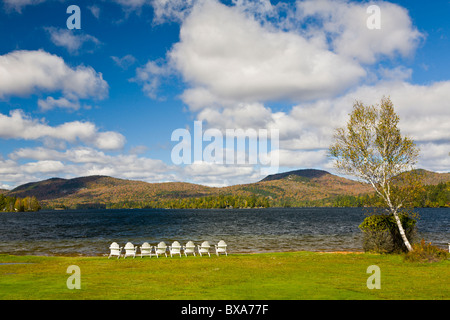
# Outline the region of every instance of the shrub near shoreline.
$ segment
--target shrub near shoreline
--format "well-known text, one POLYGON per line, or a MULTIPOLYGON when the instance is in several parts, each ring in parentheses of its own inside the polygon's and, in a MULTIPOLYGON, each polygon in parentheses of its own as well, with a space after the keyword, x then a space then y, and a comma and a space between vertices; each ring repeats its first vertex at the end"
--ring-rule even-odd
MULTIPOLYGON (((363 233, 363 248, 365 252, 380 253, 396 253, 407 252, 407 248, 405 246, 398 230, 394 216, 391 214, 372 214, 364 219, 363 223, 359 227, 363 233)), ((411 214, 404 212, 399 214, 400 219, 408 239, 414 240, 416 236, 416 220, 411 214)))
POLYGON ((413 251, 409 252, 405 255, 405 261, 416 262, 438 262, 450 258, 450 254, 447 252, 435 246, 431 245, 431 243, 426 243, 423 238, 420 243, 413 245, 413 251))

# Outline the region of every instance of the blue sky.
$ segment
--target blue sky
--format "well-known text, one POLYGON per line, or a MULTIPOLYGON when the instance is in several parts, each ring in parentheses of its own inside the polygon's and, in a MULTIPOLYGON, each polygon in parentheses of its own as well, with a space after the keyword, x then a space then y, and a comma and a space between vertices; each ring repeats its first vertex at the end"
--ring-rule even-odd
POLYGON ((332 164, 326 156, 326 149, 331 142, 333 129, 344 124, 355 100, 370 104, 378 103, 385 94, 390 96, 401 119, 401 131, 411 136, 422 150, 418 167, 448 173, 450 166, 450 79, 449 2, 440 0, 425 4, 421 1, 291 1, 145 0, 78 1, 48 0, 2 0, 0 11, 0 187, 11 188, 24 183, 57 176, 66 178, 96 174, 153 182, 184 181, 217 186, 258 181, 264 176, 258 165, 226 165, 205 162, 180 165, 174 164, 171 152, 176 143, 170 138, 177 128, 193 129, 195 120, 202 121, 204 129, 262 129, 279 131, 279 171, 306 168, 316 168, 334 172, 332 164), (81 29, 67 29, 66 22, 71 15, 65 11, 72 3, 80 7, 81 29), (380 7, 380 29, 368 29, 366 22, 370 15, 366 10, 371 4, 380 7))

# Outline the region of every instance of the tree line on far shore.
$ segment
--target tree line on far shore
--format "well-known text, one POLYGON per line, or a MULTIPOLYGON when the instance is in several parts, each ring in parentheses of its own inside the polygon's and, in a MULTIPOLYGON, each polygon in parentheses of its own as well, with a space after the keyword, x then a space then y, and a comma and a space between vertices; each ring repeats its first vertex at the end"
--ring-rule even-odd
POLYGON ((140 201, 142 202, 125 201, 107 205, 107 208, 115 209, 138 208, 159 208, 182 209, 209 209, 240 208, 266 208, 271 206, 268 198, 266 197, 251 195, 253 196, 227 195, 221 195, 217 196, 209 196, 193 198, 169 199, 162 199, 151 201, 140 201))
MULTIPOLYGON (((108 203, 107 202, 71 203, 67 203, 63 201, 56 204, 49 205, 49 204, 43 206, 47 209, 53 209, 57 208, 64 209, 137 209, 156 208, 179 209, 208 209, 253 208, 284 207, 375 207, 379 206, 380 198, 375 194, 366 194, 357 196, 351 195, 340 195, 323 199, 309 200, 302 200, 286 197, 273 198, 269 196, 253 195, 228 195, 215 195, 199 197, 190 197, 166 199, 162 198, 151 200, 127 200, 108 203)), ((414 202, 414 207, 450 207, 450 182, 433 185, 426 185, 416 196, 414 202)), ((8 208, 14 208, 11 204, 8 208)))
MULTIPOLYGON (((450 182, 442 182, 436 185, 425 185, 421 191, 417 193, 412 201, 412 207, 450 207, 450 182)), ((376 207, 379 206, 380 198, 375 194, 370 195, 355 196, 347 195, 339 196, 334 199, 333 206, 340 207, 355 207, 372 206, 376 207)))
POLYGON ((31 212, 38 211, 42 208, 40 204, 36 197, 32 196, 32 197, 26 196, 28 197, 23 198, 11 196, 6 196, 0 193, 0 211, 7 212, 31 212))

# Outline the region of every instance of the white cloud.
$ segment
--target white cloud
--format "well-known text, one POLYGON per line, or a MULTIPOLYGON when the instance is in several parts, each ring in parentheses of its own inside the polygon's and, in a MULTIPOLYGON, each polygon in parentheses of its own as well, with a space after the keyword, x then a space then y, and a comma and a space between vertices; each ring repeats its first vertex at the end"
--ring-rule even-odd
POLYGON ((432 83, 428 85, 418 85, 400 81, 382 81, 373 86, 363 86, 356 88, 346 95, 329 102, 330 109, 336 112, 339 110, 350 110, 354 100, 360 100, 366 104, 375 104, 380 102, 382 95, 390 96, 396 111, 401 119, 399 125, 403 133, 409 135, 415 140, 419 142, 442 141, 450 141, 450 135, 447 124, 450 123, 450 81, 444 81, 432 83))
POLYGON ((64 167, 63 163, 59 161, 49 160, 45 160, 43 161, 33 162, 29 162, 21 166, 20 167, 21 172, 24 172, 28 174, 41 173, 47 174, 48 173, 54 173, 62 171, 64 167))
POLYGON ((425 168, 429 170, 433 170, 439 172, 450 172, 450 138, 446 141, 438 144, 430 142, 420 144, 420 150, 421 154, 418 163, 417 167, 421 168, 425 168))
POLYGON ((177 175, 178 181, 187 181, 213 187, 220 187, 232 185, 259 181, 263 178, 259 169, 249 165, 228 165, 216 164, 205 162, 195 162, 182 168, 181 168, 177 175), (210 173, 214 171, 214 175, 210 173))
POLYGON ((280 167, 301 168, 324 168, 328 161, 325 150, 310 151, 300 150, 288 150, 284 149, 279 151, 280 161, 280 167))
MULTIPOLYGON (((355 100, 370 104, 379 103, 383 95, 390 95, 400 116, 402 132, 412 136, 419 144, 427 142, 434 144, 450 140, 447 129, 449 121, 448 106, 450 88, 447 82, 416 86, 407 82, 412 78, 412 70, 401 65, 390 69, 374 65, 384 59, 411 57, 424 36, 413 25, 407 10, 395 4, 380 1, 373 2, 381 8, 381 30, 367 29, 367 3, 345 1, 309 0, 273 5, 268 1, 234 0, 232 6, 226 6, 216 1, 193 1, 181 20, 180 39, 167 54, 168 65, 182 75, 188 87, 181 96, 198 120, 202 120, 211 128, 274 128, 280 130, 280 167, 318 167, 331 168, 325 152, 332 141, 334 128, 344 125, 355 100), (274 110, 268 106, 277 101, 291 101, 293 106, 283 111, 274 110)), ((442 170, 442 163, 434 160, 427 163, 430 168, 442 170)), ((175 5, 177 1, 167 1, 175 5)), ((153 73, 157 79, 160 74, 153 73)))
POLYGON ((93 143, 97 148, 105 150, 116 150, 122 148, 124 145, 126 140, 124 136, 121 134, 116 132, 110 131, 106 132, 100 132, 96 133, 95 138, 93 141, 93 143))
POLYGON ((140 180, 150 182, 161 182, 174 181, 178 178, 175 174, 181 168, 170 167, 160 160, 132 155, 110 155, 91 147, 78 146, 80 147, 70 148, 63 151, 58 151, 48 148, 41 147, 35 148, 24 148, 18 149, 9 154, 9 159, 5 160, 0 160, 0 181, 7 181, 16 186, 23 183, 47 178, 50 173, 54 176, 69 178, 92 175, 107 175, 119 178, 140 180), (26 160, 24 164, 18 164, 26 160))
MULTIPOLYGON (((391 69, 378 67, 385 59, 411 57, 423 36, 413 25, 407 10, 398 5, 382 1, 372 2, 381 8, 381 30, 371 30, 366 27, 368 3, 351 1, 309 0, 274 5, 268 0, 233 0, 231 6, 226 6, 215 0, 204 1, 200 0, 114 0, 128 12, 138 11, 145 6, 153 6, 155 23, 181 22, 180 41, 171 48, 164 60, 153 60, 136 69, 136 75, 132 80, 141 85, 149 97, 156 98, 162 79, 176 72, 182 76, 187 86, 181 97, 198 119, 215 128, 280 129, 280 166, 286 168, 333 168, 325 153, 332 140, 333 129, 344 125, 356 98, 366 104, 379 103, 383 95, 390 96, 400 117, 400 129, 417 141, 423 153, 419 166, 438 171, 448 171, 449 164, 450 82, 445 81, 422 85, 411 84, 412 70, 401 65, 391 69), (278 99, 292 104, 281 111, 271 106, 278 99)), ((15 110, 8 116, 0 115, 0 138, 44 139, 87 144, 60 151, 49 148, 19 149, 11 153, 8 160, 0 160, 0 181, 10 184, 30 181, 30 176, 39 177, 39 172, 73 176, 100 174, 152 182, 180 180, 218 186, 256 181, 261 178, 259 169, 249 166, 196 163, 182 167, 168 165, 158 160, 138 156, 134 151, 127 155, 107 155, 105 151, 123 147, 126 138, 116 132, 102 132, 92 123, 75 121, 52 127, 40 120, 32 119, 15 110), (20 175, 18 160, 37 161, 23 164, 28 176, 20 175)), ((81 106, 77 99, 106 97, 108 87, 101 74, 89 67, 68 67, 61 58, 42 51, 17 51, 0 57, 0 98, 44 92, 62 92, 62 98, 39 99, 41 109, 64 108, 75 110, 81 106)), ((92 39, 73 39, 61 33, 60 44, 75 52, 86 43, 96 44, 92 39)), ((111 57, 121 67, 126 68, 136 62, 133 56, 111 57)), ((16 3, 18 8, 41 1, 23 0, 16 3)))
POLYGON ((121 58, 114 56, 111 57, 116 64, 121 68, 123 69, 127 69, 136 62, 136 58, 133 56, 129 54, 121 58))
POLYGON ((280 148, 305 152, 312 149, 327 149, 332 142, 334 129, 345 125, 354 102, 358 100, 367 105, 379 104, 383 96, 389 96, 394 105, 396 112, 400 118, 399 126, 402 134, 410 136, 421 149, 421 159, 417 165, 427 169, 439 171, 448 171, 450 132, 447 127, 450 122, 450 81, 437 82, 429 85, 416 85, 401 81, 383 81, 371 86, 361 86, 344 95, 331 99, 324 99, 308 104, 301 104, 293 107, 289 115, 285 115, 283 122, 279 123, 280 135, 285 140, 280 143, 280 148), (289 131, 285 124, 288 120, 297 124, 298 130, 289 131))
POLYGON ((9 116, 0 113, 0 138, 7 139, 17 139, 34 140, 38 139, 49 138, 66 141, 72 143, 82 142, 93 145, 101 149, 108 150, 114 150, 122 148, 125 143, 125 139, 120 133, 114 132, 99 132, 97 127, 92 122, 82 122, 78 121, 68 122, 62 124, 54 127, 48 125, 41 120, 33 119, 25 114, 20 110, 11 110, 9 116))
MULTIPOLYGON (((341 0, 298 1, 294 4, 281 2, 274 6, 267 0, 256 1, 234 0, 232 6, 227 6, 215 0, 182 2, 177 0, 155 0, 153 4, 156 16, 181 22, 180 39, 167 54, 168 65, 180 73, 189 87, 182 96, 192 112, 198 111, 207 104, 214 105, 226 104, 231 100, 238 102, 258 102, 280 99, 289 99, 297 102, 335 96, 344 92, 362 80, 370 80, 364 64, 372 64, 385 57, 407 56, 412 54, 423 36, 413 25, 407 11, 398 5, 385 2, 374 2, 380 6, 382 14, 381 30, 370 30, 366 25, 368 4, 341 0)), ((154 99, 162 73, 151 73, 144 90, 154 99)), ((411 70, 399 67, 393 70, 382 70, 385 76, 410 78, 411 70)))
POLYGON ((157 99, 157 92, 159 88, 161 80, 160 79, 169 75, 170 75, 171 71, 169 66, 160 61, 150 61, 142 67, 136 68, 136 74, 134 78, 130 79, 130 81, 135 82, 142 85, 143 90, 146 95, 153 99, 157 99))
POLYGON ((288 112, 274 111, 262 104, 240 104, 229 108, 205 107, 197 114, 197 119, 205 121, 204 126, 221 129, 230 128, 279 129, 280 139, 280 167, 329 167, 325 152, 333 140, 334 129, 345 125, 354 103, 357 99, 367 105, 379 104, 383 96, 389 96, 394 104, 395 109, 400 118, 399 126, 403 134, 410 136, 420 147, 425 146, 421 153, 422 155, 419 165, 431 170, 442 171, 448 170, 448 158, 450 135, 448 128, 450 121, 450 81, 437 82, 427 85, 415 85, 401 80, 395 81, 381 81, 373 85, 362 85, 341 96, 296 104, 288 112), (440 150, 435 152, 431 155, 429 150, 440 150))
POLYGON ((344 0, 306 0, 297 2, 297 13, 296 17, 302 20, 314 18, 318 20, 316 28, 313 24, 308 31, 311 35, 316 34, 321 35, 325 34, 331 38, 331 47, 338 55, 354 58, 364 63, 373 63, 383 56, 392 57, 397 54, 407 56, 413 53, 419 43, 424 37, 413 25, 407 10, 399 5, 384 1, 366 2, 352 2, 344 0), (371 14, 366 12, 369 5, 377 5, 380 9, 380 29, 368 29, 367 20, 371 14))
POLYGON ((152 5, 154 12, 154 23, 160 24, 169 21, 174 21, 179 22, 183 21, 190 11, 193 5, 197 1, 193 0, 153 0, 152 5))
POLYGON ((151 6, 151 5, 154 0, 114 0, 112 1, 120 5, 122 9, 126 16, 127 18, 132 13, 139 15, 141 14, 143 8, 147 6, 151 6))
POLYGON ((32 5, 36 5, 40 3, 47 1, 45 0, 3 0, 5 7, 9 10, 14 10, 20 13, 22 12, 22 10, 25 6, 32 5))
POLYGON ((47 111, 56 108, 61 108, 71 110, 77 110, 81 108, 79 101, 71 101, 66 98, 63 97, 58 99, 54 99, 54 98, 49 96, 45 100, 39 99, 38 101, 38 105, 41 111, 47 111))
POLYGON ((239 101, 255 101, 279 99, 311 99, 339 93, 353 85, 366 74, 363 68, 351 60, 329 51, 322 43, 311 41, 294 32, 287 32, 264 27, 258 22, 235 8, 226 6, 215 1, 199 2, 183 22, 180 33, 180 40, 168 54, 171 64, 180 72, 187 83, 196 88, 205 88, 220 99, 233 99, 239 101))
POLYGON ((95 18, 99 19, 100 13, 100 8, 98 6, 94 5, 90 6, 88 6, 88 8, 92 14, 95 18))
POLYGON ((222 129, 233 128, 239 128, 243 129, 252 128, 266 128, 268 124, 272 119, 272 111, 259 103, 239 103, 233 108, 230 107, 219 110, 215 108, 205 108, 198 114, 197 119, 202 121, 206 121, 210 127, 222 129))
POLYGON ((89 98, 104 99, 108 94, 108 84, 104 81, 101 73, 96 72, 93 68, 85 66, 79 66, 73 69, 67 65, 62 58, 46 52, 42 50, 34 51, 19 50, 0 56, 0 99, 10 96, 24 96, 42 91, 47 92, 61 91, 66 96, 73 96, 81 99, 89 98))
POLYGON ((111 161, 111 157, 107 155, 102 151, 97 150, 90 147, 78 147, 67 149, 63 152, 52 149, 50 148, 39 147, 35 148, 19 148, 7 156, 14 161, 21 159, 37 160, 41 161, 50 160, 66 161, 76 163, 82 163, 105 164, 109 163, 111 161))
POLYGON ((129 153, 132 154, 137 155, 142 154, 148 151, 148 147, 144 145, 137 145, 139 146, 135 146, 131 148, 130 147, 129 153))
POLYGON ((15 161, 8 159, 6 160, 0 159, 0 175, 9 175, 18 172, 16 169, 17 165, 15 161))
POLYGON ((90 51, 98 46, 102 43, 95 37, 87 34, 82 33, 82 31, 78 32, 78 30, 59 29, 54 27, 50 27, 45 29, 49 32, 52 42, 57 46, 64 47, 69 53, 74 54, 78 54, 81 48, 85 49, 82 51, 90 51))

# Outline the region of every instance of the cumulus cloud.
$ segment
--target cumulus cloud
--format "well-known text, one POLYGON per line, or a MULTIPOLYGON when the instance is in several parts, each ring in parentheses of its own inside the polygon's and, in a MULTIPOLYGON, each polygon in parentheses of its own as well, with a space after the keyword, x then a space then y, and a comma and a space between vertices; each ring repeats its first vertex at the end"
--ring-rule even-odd
POLYGON ((307 32, 312 35, 327 35, 331 40, 331 47, 333 51, 342 56, 354 58, 364 63, 373 63, 383 56, 391 57, 397 54, 407 56, 414 52, 417 46, 424 37, 413 25, 407 10, 396 4, 384 1, 371 2, 370 5, 377 5, 380 9, 380 29, 371 29, 367 27, 367 21, 370 16, 367 12, 369 4, 365 2, 352 2, 344 0, 306 0, 297 2, 297 19, 304 20, 314 18, 318 21, 307 28, 307 32))
POLYGON ((111 155, 91 147, 80 146, 60 151, 44 147, 30 148, 21 148, 14 151, 8 155, 9 159, 5 160, 0 160, 0 181, 7 181, 9 185, 17 185, 34 180, 44 179, 49 174, 65 178, 70 178, 89 175, 107 175, 119 178, 140 180, 150 182, 158 182, 177 181, 178 173, 181 169, 166 164, 161 160, 142 157, 134 154, 130 155, 119 154, 117 155, 111 155), (21 164, 24 160, 29 162, 21 164))
MULTIPOLYGON (((221 103, 230 99, 238 101, 257 102, 279 99, 302 101, 335 96, 359 83, 367 77, 366 65, 376 63, 380 58, 411 55, 424 37, 413 25, 406 9, 388 2, 376 2, 382 13, 382 29, 374 30, 367 28, 367 4, 343 0, 337 1, 325 0, 315 1, 307 0, 290 3, 283 2, 273 5, 267 0, 256 1, 234 0, 230 7, 217 1, 188 1, 181 5, 179 0, 160 0, 153 2, 156 18, 164 16, 181 22, 180 39, 167 54, 168 64, 181 74, 189 87, 182 96, 194 112, 205 103, 221 103), (179 12, 178 17, 173 11, 179 12)), ((154 74, 153 81, 147 84, 153 88, 158 85, 158 74, 154 74)))
POLYGON ((43 111, 47 111, 56 108, 61 108, 71 110, 77 110, 81 108, 79 101, 71 101, 64 97, 57 99, 54 98, 49 96, 45 100, 41 99, 38 100, 38 105, 42 112, 43 111))
POLYGON ((64 47, 69 53, 74 54, 78 54, 83 47, 84 51, 91 51, 102 43, 95 37, 81 32, 79 34, 77 30, 72 30, 50 27, 45 29, 50 33, 51 41, 57 46, 64 47))
POLYGON ((205 88, 217 97, 242 101, 255 101, 281 99, 311 99, 326 95, 336 94, 354 84, 366 74, 363 68, 351 60, 336 54, 324 47, 322 43, 313 42, 293 32, 287 32, 265 28, 257 21, 238 10, 215 1, 208 1, 197 4, 183 23, 180 32, 180 42, 176 43, 169 54, 171 62, 182 75, 186 82, 195 87, 205 88))
POLYGON ((102 151, 97 150, 90 147, 84 147, 80 146, 75 148, 67 149, 64 152, 55 150, 50 148, 41 147, 33 148, 21 148, 14 151, 7 156, 14 161, 21 159, 44 161, 49 160, 68 161, 74 163, 82 163, 107 164, 112 159, 102 151))
POLYGON ((417 165, 431 170, 442 171, 448 171, 448 155, 450 136, 448 125, 450 121, 450 81, 435 82, 429 85, 417 85, 402 81, 382 81, 374 85, 357 87, 346 94, 332 99, 321 99, 312 103, 305 103, 294 106, 289 114, 285 114, 277 125, 280 129, 280 136, 284 139, 280 143, 281 148, 299 152, 305 152, 312 149, 320 149, 325 150, 332 143, 334 128, 341 127, 347 122, 349 114, 355 101, 358 100, 367 105, 379 104, 383 96, 390 96, 400 120, 399 126, 402 133, 411 137, 421 149, 421 159, 417 165), (297 130, 289 130, 289 123, 295 123, 297 130), (433 153, 428 152, 433 149, 433 153))
POLYGON ((399 126, 403 134, 410 136, 417 143, 420 148, 424 147, 421 154, 426 155, 422 157, 418 165, 437 171, 445 171, 447 167, 450 136, 448 125, 450 121, 450 81, 437 82, 427 85, 412 84, 401 80, 394 81, 381 81, 373 85, 364 85, 356 87, 345 94, 332 98, 318 99, 312 102, 305 102, 293 105, 288 111, 274 111, 263 104, 258 103, 248 104, 241 103, 236 108, 203 108, 197 115, 198 120, 204 121, 204 126, 221 129, 232 128, 254 128, 279 129, 280 145, 280 166, 296 168, 320 166, 330 168, 325 152, 333 140, 334 129, 343 126, 348 120, 348 116, 352 109, 353 104, 358 100, 367 105, 379 104, 383 96, 389 96, 393 102, 397 113, 400 117, 399 126), (427 150, 440 150, 431 155, 427 150))
MULTIPOLYGON (((416 86, 408 82, 412 77, 412 69, 399 65, 394 68, 387 68, 376 64, 391 59, 410 57, 425 37, 413 24, 407 10, 399 5, 382 1, 372 2, 381 9, 381 28, 374 30, 367 27, 368 3, 343 0, 306 0, 293 3, 280 2, 274 6, 269 0, 254 1, 234 0, 229 7, 217 1, 193 1, 186 3, 182 13, 174 14, 172 9, 180 6, 179 1, 166 0, 154 5, 159 10, 159 16, 168 20, 181 22, 180 39, 166 55, 166 66, 182 76, 187 86, 181 97, 193 113, 209 127, 221 129, 230 128, 275 128, 280 130, 280 166, 296 168, 301 167, 314 167, 333 168, 326 157, 326 150, 332 141, 334 128, 344 125, 356 99, 370 105, 379 103, 383 95, 391 97, 401 118, 400 125, 403 133, 410 135, 420 144, 426 144, 428 149, 450 139, 445 125, 448 121, 448 81, 416 86), (291 106, 281 111, 270 107, 273 101, 290 101, 291 106)), ((153 62, 138 70, 147 94, 154 98, 163 73, 153 62)), ((431 169, 442 170, 444 162, 430 159, 426 164, 431 169)), ((194 174, 193 166, 185 170, 194 174)))
POLYGON ((20 110, 11 110, 9 116, 0 113, 0 138, 7 139, 17 139, 34 140, 38 139, 49 138, 66 141, 72 143, 82 142, 96 146, 98 148, 106 150, 116 150, 122 148, 125 143, 125 137, 119 133, 111 131, 103 132, 98 131, 98 129, 93 123, 76 121, 64 123, 54 127, 50 126, 43 121, 38 119, 33 119, 25 114, 20 110))
POLYGON ((20 13, 21 13, 23 8, 29 5, 36 5, 40 3, 47 1, 45 0, 3 0, 5 8, 9 10, 14 10, 20 13))
POLYGON ((63 163, 59 161, 49 160, 43 160, 45 161, 31 162, 27 163, 23 165, 20 167, 21 171, 30 174, 39 173, 43 173, 45 174, 50 173, 54 173, 62 171, 64 167, 63 163))
POLYGON ((177 177, 181 180, 188 181, 214 187, 220 187, 232 185, 259 181, 263 178, 259 169, 253 166, 247 165, 225 165, 206 162, 195 162, 179 169, 177 177), (215 172, 212 176, 211 172, 215 172))
POLYGON ((136 62, 136 58, 133 56, 129 54, 121 58, 114 56, 111 57, 116 64, 121 68, 125 70, 126 69, 127 69, 136 62))
POLYGON ((134 78, 130 79, 130 81, 135 82, 141 85, 145 94, 151 98, 156 99, 157 97, 157 92, 159 88, 161 80, 160 79, 167 76, 171 73, 170 67, 162 61, 148 61, 147 64, 142 67, 136 68, 136 74, 134 78))
POLYGON ((100 8, 98 6, 94 5, 90 6, 88 6, 88 8, 92 14, 95 18, 99 19, 100 15, 100 8))
MULTIPOLYGON (((419 166, 438 171, 449 171, 450 137, 448 131, 450 81, 443 81, 422 85, 409 83, 414 70, 401 65, 401 59, 412 56, 424 37, 413 24, 407 10, 396 4, 383 1, 372 2, 381 8, 381 29, 372 31, 366 27, 368 3, 345 0, 306 0, 273 4, 268 0, 233 0, 229 6, 215 0, 132 0, 114 0, 128 12, 138 11, 145 6, 153 6, 154 23, 180 22, 180 37, 162 60, 152 60, 136 69, 134 80, 150 98, 156 98, 163 79, 176 73, 185 81, 186 88, 180 96, 189 109, 206 127, 222 129, 230 128, 279 129, 280 137, 279 166, 285 168, 333 168, 325 153, 331 142, 334 128, 345 125, 355 99, 367 104, 379 103, 383 95, 390 96, 400 117, 401 130, 412 137, 423 151, 419 166), (399 59, 400 65, 394 68, 384 67, 389 59, 399 59)), ((19 112, 11 112, 10 116, 0 115, 0 123, 15 122, 18 127, 0 127, 0 138, 56 139, 71 143, 81 142, 87 145, 58 151, 48 147, 21 149, 12 152, 7 160, 0 159, 0 177, 10 185, 25 179, 19 172, 19 162, 28 159, 35 161, 22 169, 37 176, 39 170, 70 175, 103 174, 152 182, 179 180, 219 186, 260 180, 261 171, 253 166, 224 165, 201 162, 183 166, 170 166, 158 160, 138 156, 134 151, 127 155, 109 155, 104 152, 124 146, 125 138, 117 132, 100 132, 94 124, 87 122, 72 122, 52 127, 40 120, 32 119, 19 112)), ((40 109, 65 108, 75 111, 80 105, 77 99, 106 97, 108 87, 101 74, 89 67, 68 67, 61 58, 42 51, 16 51, 0 57, 0 98, 16 95, 27 95, 42 91, 63 93, 61 98, 48 97, 39 101, 40 109)), ((61 44, 74 50, 94 41, 61 37, 61 44)), ((126 68, 136 63, 132 56, 112 57, 119 67, 126 68)), ((23 0, 16 3, 18 8, 41 1, 23 0)))
POLYGON ((154 12, 154 23, 159 24, 169 21, 170 22, 174 21, 177 22, 182 22, 189 13, 193 5, 197 1, 193 0, 154 0, 151 2, 154 12))
POLYGON ((96 72, 93 68, 86 66, 79 66, 73 69, 67 65, 62 58, 40 50, 35 51, 19 50, 0 56, 0 99, 10 96, 24 96, 42 91, 47 92, 61 91, 64 95, 77 97, 82 99, 89 98, 104 99, 108 94, 108 85, 103 78, 101 73, 96 72))

